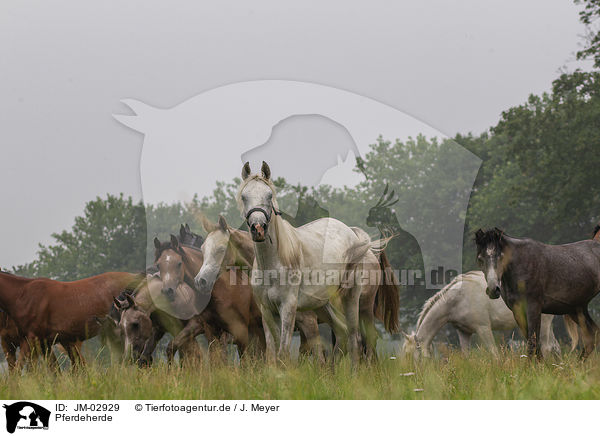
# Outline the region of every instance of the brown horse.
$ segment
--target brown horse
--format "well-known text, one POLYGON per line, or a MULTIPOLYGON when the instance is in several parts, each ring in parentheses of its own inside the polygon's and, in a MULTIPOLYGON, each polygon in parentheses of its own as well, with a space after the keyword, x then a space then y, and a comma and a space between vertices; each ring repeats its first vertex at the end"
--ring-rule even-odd
POLYGON ((600 242, 600 223, 598 224, 597 224, 594 230, 592 239, 600 242))
POLYGON ((114 297, 129 286, 134 286, 141 279, 139 275, 121 272, 111 272, 72 282, 63 282, 47 279, 31 279, 0 272, 0 307, 14 322, 20 335, 20 354, 16 365, 20 367, 31 358, 33 349, 38 347, 43 354, 49 355, 51 345, 56 342, 64 346, 72 363, 84 362, 80 351, 81 341, 97 335, 99 328, 96 319, 107 315, 114 297))
MULTIPOLYGON (((200 313, 195 321, 186 325, 181 332, 173 341, 172 347, 168 352, 173 353, 184 343, 203 332, 198 332, 205 326, 209 326, 213 329, 211 335, 218 337, 224 332, 231 334, 242 355, 252 339, 256 339, 259 347, 264 349, 264 336, 261 319, 260 312, 253 298, 251 286, 241 277, 241 271, 238 280, 233 285, 224 277, 216 282, 211 294, 204 295, 206 306, 197 308, 200 313)), ((193 286, 194 278, 202 266, 203 256, 200 250, 180 244, 175 236, 171 236, 171 241, 162 243, 155 237, 155 264, 159 269, 165 295, 169 298, 175 289, 183 283, 193 286)))

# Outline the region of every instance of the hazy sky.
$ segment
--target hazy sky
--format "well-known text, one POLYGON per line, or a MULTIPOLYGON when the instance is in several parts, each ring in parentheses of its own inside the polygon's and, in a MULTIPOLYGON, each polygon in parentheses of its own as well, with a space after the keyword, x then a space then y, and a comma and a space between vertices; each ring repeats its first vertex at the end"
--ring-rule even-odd
POLYGON ((524 101, 529 93, 546 92, 561 67, 575 69, 573 59, 584 30, 577 17, 578 8, 569 0, 491 1, 475 0, 447 1, 303 1, 293 2, 261 1, 248 2, 142 1, 40 1, 4 0, 0 6, 0 180, 3 201, 0 231, 0 268, 33 260, 38 242, 51 243, 50 233, 69 228, 88 200, 108 192, 140 196, 139 160, 143 136, 118 123, 111 115, 129 111, 119 100, 130 97, 164 109, 177 105, 203 91, 234 82, 262 79, 285 79, 312 82, 345 89, 395 107, 450 136, 458 132, 479 132, 496 123, 501 111, 524 101))

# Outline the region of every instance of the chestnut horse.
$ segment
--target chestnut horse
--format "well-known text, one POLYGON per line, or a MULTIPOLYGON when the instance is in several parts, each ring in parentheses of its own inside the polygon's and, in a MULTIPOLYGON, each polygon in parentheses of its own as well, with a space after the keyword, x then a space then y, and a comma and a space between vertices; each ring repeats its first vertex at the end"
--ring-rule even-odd
POLYGON ((127 286, 135 286, 142 276, 123 272, 111 272, 72 282, 61 282, 44 278, 38 279, 31 279, 0 272, 0 307, 14 322, 18 330, 21 350, 17 363, 18 368, 31 359, 33 349, 38 347, 42 353, 49 355, 50 348, 53 343, 59 343, 65 348, 72 363, 83 362, 80 350, 81 341, 97 335, 99 328, 96 319, 108 314, 114 297, 118 296, 127 286))

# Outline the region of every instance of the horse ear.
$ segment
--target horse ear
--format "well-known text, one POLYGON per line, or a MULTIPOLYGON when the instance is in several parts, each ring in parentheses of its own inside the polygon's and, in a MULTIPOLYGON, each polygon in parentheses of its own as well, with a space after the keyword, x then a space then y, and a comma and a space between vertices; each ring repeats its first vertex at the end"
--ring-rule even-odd
POLYGON ((270 168, 266 162, 264 160, 262 163, 261 171, 263 175, 263 177, 267 180, 269 180, 271 176, 271 172, 270 168))
POLYGON ((251 172, 249 162, 246 162, 243 167, 242 170, 242 179, 245 180, 250 176, 251 172))
POLYGON ((404 339, 410 339, 411 336, 407 333, 405 331, 401 330, 402 335, 406 338, 404 339))
POLYGON ((177 250, 179 247, 179 242, 177 238, 177 237, 172 234, 170 236, 171 242, 171 246, 172 244, 173 249, 177 250))
POLYGON ((129 308, 135 308, 136 306, 136 305, 135 301, 131 295, 127 294, 126 297, 127 301, 129 304, 129 308))
POLYGON ((191 233, 191 231, 190 226, 186 223, 184 228, 187 233, 191 233))
POLYGON ((113 302, 116 307, 116 308, 120 310, 121 308, 121 302, 115 297, 113 297, 113 302))
POLYGON ((478 245, 482 239, 484 235, 484 233, 482 229, 480 229, 476 231, 475 236, 475 240, 478 245))
POLYGON ((186 233, 186 232, 185 228, 183 224, 181 224, 179 234, 180 232, 180 236, 182 240, 185 237, 186 233))
POLYGON ((161 244, 159 239, 156 236, 154 239, 154 245, 156 249, 160 249, 161 244))
POLYGON ((219 218, 218 223, 221 229, 222 230, 226 232, 228 230, 228 226, 226 221, 224 217, 221 215, 219 215, 219 218))

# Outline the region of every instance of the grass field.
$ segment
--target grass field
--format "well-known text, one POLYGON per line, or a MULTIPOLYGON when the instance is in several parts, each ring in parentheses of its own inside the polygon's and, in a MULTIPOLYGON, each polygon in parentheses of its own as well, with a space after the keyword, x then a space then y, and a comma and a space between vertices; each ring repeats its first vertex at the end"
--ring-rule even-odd
POLYGON ((417 363, 404 359, 388 359, 372 364, 362 364, 356 371, 352 371, 348 361, 343 360, 334 367, 317 365, 308 360, 288 365, 269 366, 261 361, 248 359, 238 365, 216 361, 203 362, 194 366, 172 367, 160 363, 149 369, 139 369, 129 365, 104 367, 92 362, 84 369, 56 373, 39 366, 22 375, 0 374, 0 398, 7 399, 288 399, 600 399, 600 356, 593 354, 585 363, 570 355, 541 362, 536 362, 507 351, 497 360, 484 351, 473 351, 468 357, 454 351, 445 359, 424 360, 417 363))

